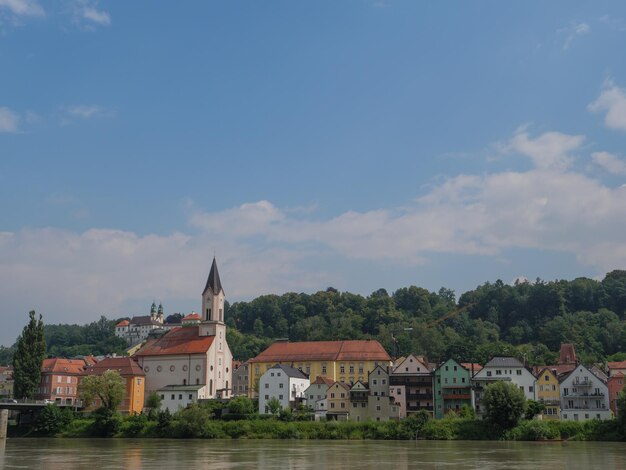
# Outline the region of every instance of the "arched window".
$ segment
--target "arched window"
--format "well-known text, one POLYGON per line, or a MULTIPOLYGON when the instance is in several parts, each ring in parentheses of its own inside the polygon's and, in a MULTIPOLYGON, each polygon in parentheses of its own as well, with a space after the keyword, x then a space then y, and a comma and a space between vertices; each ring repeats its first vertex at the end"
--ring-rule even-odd
POLYGON ((183 384, 184 386, 187 385, 187 380, 185 379, 183 379, 183 384))

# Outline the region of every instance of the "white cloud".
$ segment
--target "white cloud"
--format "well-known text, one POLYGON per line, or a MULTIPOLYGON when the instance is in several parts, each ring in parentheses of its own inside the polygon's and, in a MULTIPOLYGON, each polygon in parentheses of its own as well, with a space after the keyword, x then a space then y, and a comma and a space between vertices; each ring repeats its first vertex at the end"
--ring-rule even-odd
POLYGON ((389 266, 420 265, 437 253, 471 255, 502 259, 512 250, 564 253, 602 273, 626 265, 626 186, 613 188, 569 168, 570 153, 579 149, 584 137, 552 132, 533 137, 524 129, 517 131, 505 145, 508 150, 530 159, 534 166, 526 171, 508 171, 482 175, 459 175, 446 179, 407 206, 358 212, 350 211, 322 220, 311 214, 293 213, 265 200, 215 212, 195 212, 189 216, 190 234, 178 232, 168 235, 142 235, 118 230, 92 229, 81 233, 51 229, 30 229, 0 233, 0 293, 5 311, 26 312, 32 308, 50 313, 47 321, 84 322, 96 319, 102 312, 111 317, 136 313, 131 307, 159 299, 173 301, 166 307, 180 309, 180 299, 191 299, 195 309, 214 251, 223 270, 222 277, 229 299, 246 298, 269 292, 304 291, 334 284, 338 275, 329 264, 330 273, 309 268, 316 259, 383 261, 389 266))
POLYGON ((526 156, 530 157, 537 168, 550 169, 564 169, 569 167, 572 162, 571 152, 579 148, 584 140, 584 136, 578 135, 569 135, 557 132, 546 132, 539 137, 534 139, 530 138, 525 126, 518 128, 518 129, 508 143, 501 147, 506 151, 516 152, 526 156))
POLYGON ((84 105, 69 106, 66 110, 69 115, 86 119, 102 114, 103 110, 99 106, 91 105, 90 106, 84 105))
POLYGON ((591 30, 590 26, 586 23, 582 22, 571 22, 567 27, 557 30, 557 33, 561 35, 565 35, 565 39, 563 45, 563 50, 568 50, 575 38, 589 33, 591 30))
POLYGON ((110 26, 111 22, 111 17, 109 13, 98 8, 98 0, 75 0, 73 10, 74 22, 87 31, 95 31, 95 26, 110 26))
POLYGON ((0 107, 0 133, 14 133, 18 132, 19 116, 7 107, 0 107))
POLYGON ((612 79, 607 79, 603 85, 603 89, 599 97, 593 102, 588 105, 588 109, 593 112, 599 112, 606 111, 605 122, 606 126, 613 129, 626 130, 626 94, 624 90, 615 85, 612 79))
POLYGON ((42 16, 45 14, 44 10, 38 2, 34 0, 0 0, 0 9, 4 8, 9 10, 13 15, 20 16, 42 16))
POLYGON ((91 7, 86 7, 83 11, 83 16, 84 18, 92 21, 101 25, 106 26, 110 25, 111 23, 110 15, 104 11, 100 11, 95 8, 91 7))
POLYGON ((614 30, 621 31, 626 31, 626 22, 622 18, 616 17, 612 17, 609 15, 604 15, 600 17, 600 22, 604 23, 610 28, 614 30))
POLYGON ((610 153, 606 152, 596 152, 592 154, 592 158, 593 162, 602 167, 609 172, 616 175, 626 175, 626 161, 625 161, 610 153))

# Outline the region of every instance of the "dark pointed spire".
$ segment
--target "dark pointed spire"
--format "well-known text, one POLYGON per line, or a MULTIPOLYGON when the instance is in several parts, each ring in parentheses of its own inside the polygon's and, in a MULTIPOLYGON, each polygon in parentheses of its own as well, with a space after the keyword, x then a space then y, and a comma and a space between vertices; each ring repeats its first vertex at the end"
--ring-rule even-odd
POLYGON ((214 295, 218 295, 221 290, 223 289, 221 283, 215 257, 214 256, 213 260, 209 275, 203 294, 207 292, 207 290, 211 289, 214 295))

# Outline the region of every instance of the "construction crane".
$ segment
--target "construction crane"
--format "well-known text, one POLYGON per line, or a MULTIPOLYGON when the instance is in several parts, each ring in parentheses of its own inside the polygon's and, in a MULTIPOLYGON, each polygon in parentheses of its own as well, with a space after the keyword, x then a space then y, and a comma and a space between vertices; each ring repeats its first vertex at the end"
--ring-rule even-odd
POLYGON ((452 318, 466 310, 475 305, 475 304, 472 303, 460 308, 456 309, 445 314, 441 317, 433 321, 426 324, 425 326, 426 328, 430 328, 437 325, 442 322, 448 319, 452 318))

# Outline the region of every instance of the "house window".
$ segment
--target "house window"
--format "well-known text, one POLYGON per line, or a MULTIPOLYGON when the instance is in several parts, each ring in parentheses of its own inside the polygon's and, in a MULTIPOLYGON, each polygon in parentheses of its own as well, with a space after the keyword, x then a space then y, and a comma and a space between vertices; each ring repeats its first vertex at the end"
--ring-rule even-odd
POLYGON ((502 371, 500 370, 496 370, 496 375, 502 375, 502 371))
POLYGON ((175 394, 171 394, 171 400, 174 400, 175 398, 175 394))
POLYGON ((193 399, 193 395, 191 394, 189 394, 189 400, 192 400, 193 399))
POLYGON ((492 376, 492 372, 491 371, 487 371, 486 374, 487 377, 491 377, 492 376))
POLYGON ((335 403, 333 402, 330 403, 330 408, 335 408, 335 403))
POLYGON ((280 389, 283 389, 284 388, 284 384, 282 383, 280 383, 279 386, 280 389))
POLYGON ((345 402, 341 402, 340 404, 340 408, 344 409, 345 407, 345 402))
POLYGON ((359 363, 359 373, 362 374, 363 374, 364 370, 364 368, 363 363, 359 363))
POLYGON ((340 373, 343 374, 345 373, 345 368, 344 364, 341 364, 340 367, 340 373))
POLYGON ((354 373, 354 366, 355 365, 351 364, 349 366, 349 373, 352 374, 354 373))
POLYGON ((522 370, 516 370, 517 375, 521 376, 522 374, 522 370))
POLYGON ((269 387, 269 383, 265 383, 265 387, 264 388, 268 389, 269 387))
POLYGON ((327 372, 327 366, 326 364, 322 364, 322 374, 326 374, 327 372))
POLYGON ((402 389, 400 388, 398 388, 396 393, 397 395, 401 395, 402 393, 402 389))
POLYGON ((283 395, 281 395, 283 394, 279 395, 279 399, 282 400, 283 400, 283 395))
POLYGON ((269 395, 266 394, 264 398, 267 400, 269 399, 269 395))

